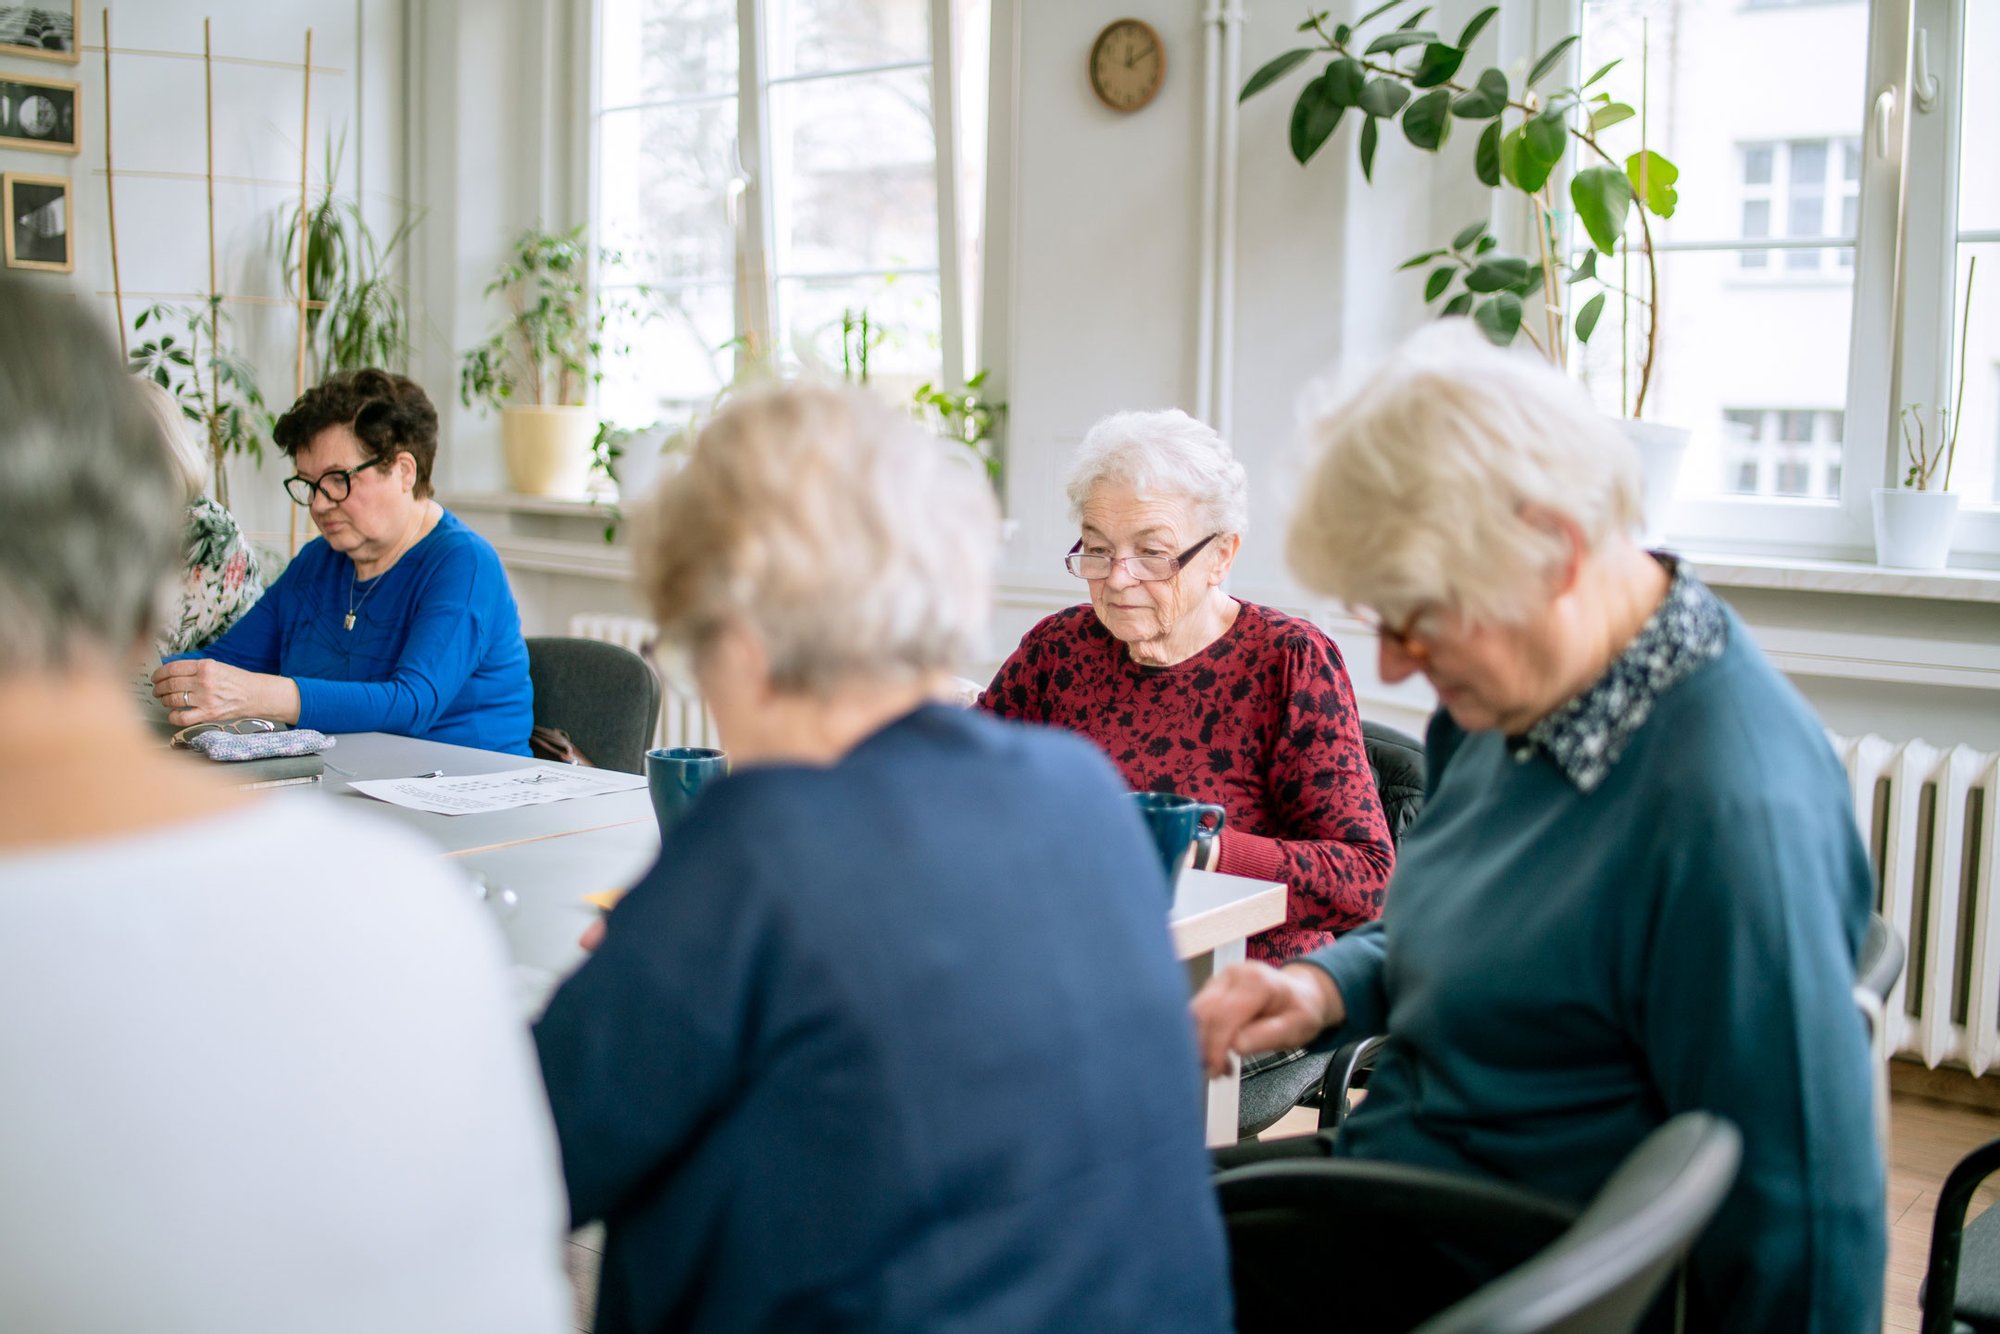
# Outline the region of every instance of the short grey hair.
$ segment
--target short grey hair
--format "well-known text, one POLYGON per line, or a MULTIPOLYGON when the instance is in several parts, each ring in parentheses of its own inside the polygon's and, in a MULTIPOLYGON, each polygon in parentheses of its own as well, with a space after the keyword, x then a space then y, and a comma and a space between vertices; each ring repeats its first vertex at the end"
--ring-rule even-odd
POLYGON ((75 299, 13 278, 0 282, 0 400, 0 676, 63 670, 94 656, 116 661, 152 639, 166 583, 180 574, 184 511, 181 484, 150 415, 105 328, 75 299))
POLYGON ((634 531, 639 590, 651 606, 663 643, 699 653, 731 620, 747 624, 765 643, 774 687, 790 693, 820 694, 854 681, 919 678, 973 663, 983 651, 999 542, 999 510, 983 470, 968 450, 925 434, 909 417, 863 391, 841 387, 796 385, 766 390, 733 400, 702 428, 684 466, 644 502, 634 531))
POLYGON ((1430 604, 1452 607, 1480 623, 1517 623, 1535 607, 1542 576, 1566 556, 1564 538, 1523 513, 1529 506, 1569 520, 1591 550, 1634 531, 1640 522, 1640 467, 1636 449, 1578 385, 1537 356, 1495 348, 1464 319, 1431 324, 1402 344, 1381 367, 1371 368, 1348 395, 1314 415, 1306 430, 1320 450, 1290 525, 1286 552, 1292 569, 1310 589, 1398 616, 1430 604))
POLYGON ((1083 506, 1100 484, 1125 484, 1144 497, 1183 497, 1190 502, 1205 533, 1242 534, 1249 522, 1247 475, 1223 438, 1211 427, 1179 410, 1170 411, 1122 412, 1103 418, 1087 433, 1071 463, 1065 485, 1073 521, 1081 521, 1083 506))
POLYGON ((187 503, 192 504, 206 489, 208 478, 208 460, 196 440, 180 403, 170 391, 153 380, 141 377, 136 380, 142 397, 156 422, 168 455, 183 483, 187 503))

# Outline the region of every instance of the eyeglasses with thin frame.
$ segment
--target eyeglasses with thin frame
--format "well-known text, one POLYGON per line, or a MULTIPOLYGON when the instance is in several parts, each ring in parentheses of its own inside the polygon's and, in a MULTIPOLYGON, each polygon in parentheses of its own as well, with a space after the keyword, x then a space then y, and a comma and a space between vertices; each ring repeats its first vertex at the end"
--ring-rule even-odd
POLYGON ((1349 613, 1375 634, 1381 642, 1394 645, 1405 657, 1420 665, 1428 662, 1432 654, 1432 644, 1440 630, 1436 608, 1419 608, 1404 619, 1400 626, 1391 624, 1374 608, 1356 605, 1348 608, 1349 613))
POLYGON ((283 484, 290 497, 300 506, 309 506, 315 493, 323 495, 333 504, 339 504, 349 497, 354 476, 371 468, 383 466, 385 460, 375 460, 352 468, 328 470, 315 481, 296 474, 286 479, 283 484))
POLYGON ((170 743, 173 748, 188 748, 193 738, 209 732, 220 731, 243 735, 281 730, 278 723, 260 718, 242 718, 228 721, 214 721, 194 724, 180 729, 173 734, 170 743))
POLYGON ((1130 577, 1141 582, 1157 582, 1172 579, 1201 551, 1219 536, 1220 532, 1211 534, 1176 556, 1138 556, 1116 557, 1082 551, 1082 540, 1078 541, 1065 558, 1065 567, 1072 575, 1090 581, 1109 578, 1115 566, 1122 564, 1130 577))

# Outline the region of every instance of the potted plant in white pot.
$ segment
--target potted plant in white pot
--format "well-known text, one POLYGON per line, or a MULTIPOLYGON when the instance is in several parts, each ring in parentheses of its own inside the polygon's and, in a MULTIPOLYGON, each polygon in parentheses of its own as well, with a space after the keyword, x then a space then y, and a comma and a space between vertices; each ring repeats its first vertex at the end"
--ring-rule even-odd
MULTIPOLYGON (((521 234, 485 294, 504 298, 510 314, 488 340, 465 353, 461 370, 461 399, 468 407, 495 408, 502 412, 502 440, 511 488, 518 494, 583 497, 590 483, 599 424, 586 402, 588 389, 602 379, 602 357, 625 350, 605 343, 614 318, 643 314, 633 302, 592 292, 591 249, 583 226, 560 234, 535 227, 521 234)), ((623 266, 618 252, 601 248, 596 254, 597 280, 623 266)))
POLYGON ((1315 40, 1268 60, 1246 83, 1239 98, 1249 98, 1310 61, 1328 57, 1296 97, 1289 128, 1291 153, 1303 166, 1319 151, 1351 110, 1359 120, 1358 149, 1363 173, 1370 181, 1384 122, 1400 125, 1404 138, 1417 148, 1436 153, 1460 119, 1481 127, 1472 169, 1482 186, 1519 191, 1532 205, 1536 245, 1533 255, 1504 254, 1483 218, 1458 230, 1444 246, 1418 253, 1400 267, 1428 268, 1422 299, 1444 316, 1469 316, 1492 341, 1505 346, 1523 337, 1558 366, 1567 366, 1569 335, 1587 344, 1611 299, 1636 310, 1641 330, 1635 392, 1626 403, 1625 432, 1639 446, 1645 471, 1647 532, 1659 533, 1687 442, 1687 431, 1643 420, 1655 368, 1658 338, 1657 273, 1651 219, 1671 217, 1678 203, 1678 168, 1646 145, 1642 111, 1596 88, 1620 62, 1611 61, 1573 87, 1538 89, 1578 39, 1569 34, 1549 47, 1519 80, 1490 65, 1471 78, 1465 75, 1474 42, 1499 11, 1492 5, 1476 14, 1453 42, 1421 26, 1431 8, 1419 7, 1396 28, 1364 37, 1363 29, 1417 0, 1389 0, 1350 23, 1332 23, 1327 12, 1311 15, 1298 29, 1315 40), (1585 163, 1568 177, 1568 201, 1590 244, 1571 255, 1552 183, 1573 146, 1585 163), (1597 271, 1598 259, 1622 248, 1639 259, 1645 291, 1635 292, 1597 271), (1615 157, 1601 136, 1609 127, 1638 118, 1641 131, 1637 152, 1615 157))
POLYGON ((1968 267, 1958 359, 1956 401, 1951 409, 1937 408, 1930 423, 1919 405, 1907 405, 1899 416, 1907 465, 1901 488, 1874 487, 1872 499, 1878 565, 1925 569, 1942 568, 1948 559, 1959 497, 1949 490, 1963 400, 1972 293, 1977 261, 1975 256, 1968 267))

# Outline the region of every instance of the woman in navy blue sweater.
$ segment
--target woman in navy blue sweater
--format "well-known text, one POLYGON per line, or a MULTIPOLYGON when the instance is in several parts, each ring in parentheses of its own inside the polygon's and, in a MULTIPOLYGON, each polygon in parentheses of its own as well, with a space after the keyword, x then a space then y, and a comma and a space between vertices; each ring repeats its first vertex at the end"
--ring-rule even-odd
POLYGON ((277 423, 273 435, 297 470, 285 483, 294 501, 308 509, 322 536, 302 549, 262 599, 219 639, 197 654, 169 658, 154 675, 154 691, 178 726, 250 715, 330 732, 383 731, 506 753, 527 754, 533 709, 525 640, 505 572, 493 547, 432 498, 431 471, 437 444, 437 414, 423 390, 405 377, 369 369, 337 374, 307 392, 277 423))
POLYGON ((998 517, 984 478, 888 408, 852 392, 794 389, 734 403, 710 425, 638 529, 639 576, 670 652, 686 655, 734 766, 667 835, 658 862, 612 912, 597 952, 560 988, 535 1032, 561 1146, 574 1223, 608 1223, 596 1326, 601 1334, 673 1330, 1224 1330, 1230 1322, 1226 1259, 1203 1151, 1186 983, 1166 932, 1167 884, 1110 764, 1083 740, 931 702, 985 627, 998 517))

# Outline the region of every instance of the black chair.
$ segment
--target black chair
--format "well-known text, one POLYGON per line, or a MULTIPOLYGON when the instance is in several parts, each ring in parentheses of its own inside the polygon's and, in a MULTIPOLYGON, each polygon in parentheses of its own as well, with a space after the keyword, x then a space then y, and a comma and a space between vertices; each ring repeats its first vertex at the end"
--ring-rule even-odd
MULTIPOLYGON (((1246 1066, 1239 1093, 1239 1138, 1249 1138, 1268 1128, 1298 1104, 1314 1102, 1327 1076, 1328 1053, 1285 1053, 1274 1060, 1253 1061, 1246 1066)), ((1422 808, 1425 782, 1424 747, 1420 741, 1388 725, 1366 721, 1362 723, 1364 745, 1393 843, 1397 845, 1422 808)))
POLYGON ((566 731, 578 751, 597 767, 643 774, 645 753, 651 744, 660 713, 661 687, 649 663, 625 647, 599 641, 572 637, 538 637, 526 639, 534 698, 534 724, 566 731))
POLYGON ((1420 1320, 1423 1334, 1504 1334, 1548 1330, 1605 1332, 1634 1330, 1728 1192, 1741 1152, 1735 1128, 1703 1113, 1674 1118, 1647 1137, 1610 1178, 1581 1216, 1568 1206, 1498 1182, 1391 1163, 1317 1159, 1272 1161, 1219 1173, 1215 1181, 1229 1239, 1240 1329, 1246 1334, 1326 1324, 1330 1307, 1324 1288, 1299 1276, 1322 1272, 1336 1257, 1345 1268, 1359 1261, 1355 1308, 1344 1294, 1336 1306, 1343 1329, 1407 1328, 1420 1320))

